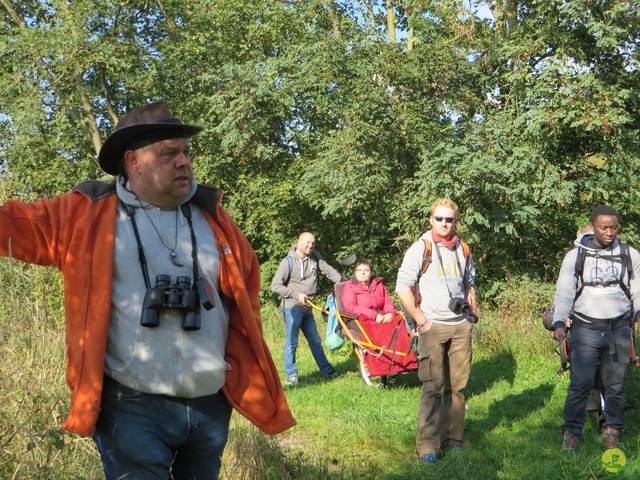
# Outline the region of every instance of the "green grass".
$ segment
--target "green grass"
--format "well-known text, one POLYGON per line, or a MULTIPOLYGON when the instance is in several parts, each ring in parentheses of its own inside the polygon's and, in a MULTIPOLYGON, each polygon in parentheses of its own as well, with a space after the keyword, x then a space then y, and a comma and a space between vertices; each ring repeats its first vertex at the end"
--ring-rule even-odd
MULTIPOLYGON (((415 372, 404 374, 388 389, 366 387, 357 373, 357 363, 348 343, 339 350, 327 354, 341 375, 330 383, 322 380, 305 342, 301 342, 298 359, 302 385, 287 389, 289 402, 299 425, 277 438, 279 442, 310 463, 325 465, 326 469, 319 478, 410 479, 428 478, 441 479, 563 479, 610 478, 601 465, 602 442, 593 414, 587 417, 586 427, 578 452, 572 455, 560 453, 562 413, 569 378, 568 373, 559 377, 560 364, 551 335, 541 325, 536 311, 518 317, 504 317, 513 313, 503 309, 503 315, 487 312, 479 326, 481 342, 475 346, 471 377, 466 392, 468 408, 465 424, 465 452, 448 454, 435 466, 420 465, 415 453, 416 417, 421 385, 415 372)), ((637 399, 639 370, 631 366, 628 385, 628 401, 635 407, 625 415, 627 427, 622 438, 621 448, 628 458, 627 469, 618 474, 616 478, 639 478, 638 450, 639 438, 637 399)), ((264 311, 265 328, 278 368, 282 371, 282 321, 276 308, 266 307, 264 311)), ((318 320, 319 329, 323 328, 322 320, 318 320)))
MULTIPOLYGON (((539 318, 545 302, 531 293, 548 287, 526 283, 510 293, 513 300, 498 301, 493 311, 484 311, 479 325, 481 344, 475 347, 471 378, 466 391, 468 404, 464 442, 467 451, 447 454, 436 466, 420 465, 415 454, 416 416, 421 385, 414 371, 400 376, 388 389, 367 387, 358 376, 357 363, 349 343, 328 355, 341 377, 326 382, 318 371, 304 339, 297 354, 302 385, 286 389, 290 405, 299 425, 273 438, 263 434, 237 414, 233 416, 229 445, 224 455, 222 478, 235 480, 340 479, 402 480, 409 479, 610 479, 601 466, 602 441, 590 416, 577 454, 560 453, 562 411, 569 375, 558 376, 559 362, 550 333, 542 328, 539 318)), ((54 270, 17 264, 0 259, 0 394, 0 478, 31 479, 103 479, 99 458, 92 440, 67 434, 59 428, 68 410, 69 396, 64 378, 64 337, 60 278, 54 270)), ((627 398, 634 408, 625 414, 627 427, 620 443, 629 467, 614 478, 640 478, 640 414, 637 399, 640 371, 632 366, 629 377, 627 398)), ((280 312, 271 303, 263 308, 264 332, 280 372, 282 367, 283 326, 280 312)), ((318 326, 323 333, 325 325, 318 316, 318 326)))

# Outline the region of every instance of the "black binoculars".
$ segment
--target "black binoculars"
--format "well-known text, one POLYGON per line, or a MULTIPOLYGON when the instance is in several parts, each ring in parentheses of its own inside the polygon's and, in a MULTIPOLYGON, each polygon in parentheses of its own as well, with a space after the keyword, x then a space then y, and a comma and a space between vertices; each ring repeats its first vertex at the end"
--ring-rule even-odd
POLYGON ((186 330, 198 330, 201 328, 200 313, 200 300, 198 292, 191 289, 191 278, 187 276, 178 276, 175 283, 171 285, 171 276, 164 274, 156 275, 156 283, 155 287, 149 288, 145 294, 142 309, 141 321, 140 322, 141 326, 153 328, 159 326, 159 309, 174 309, 184 311, 182 319, 182 328, 186 330))

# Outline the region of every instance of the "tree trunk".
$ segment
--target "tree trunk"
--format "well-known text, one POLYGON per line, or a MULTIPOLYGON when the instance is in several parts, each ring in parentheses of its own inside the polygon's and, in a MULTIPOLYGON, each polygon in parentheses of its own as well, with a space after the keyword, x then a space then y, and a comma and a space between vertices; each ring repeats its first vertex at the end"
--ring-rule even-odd
POLYGON ((407 52, 411 52, 413 50, 414 42, 415 42, 414 29, 412 25, 412 21, 411 8, 405 6, 405 13, 407 20, 408 25, 407 40, 407 52))
POLYGON ((396 20, 395 11, 393 3, 393 0, 386 0, 387 16, 387 25, 389 41, 392 45, 396 43, 396 35, 395 26, 396 20))
POLYGON ((504 8, 505 19, 504 17, 506 29, 509 32, 516 26, 517 22, 517 0, 506 0, 504 8))
POLYGON ((336 39, 341 39, 342 37, 340 18, 335 5, 334 1, 328 0, 327 3, 330 18, 332 26, 332 33, 336 39))

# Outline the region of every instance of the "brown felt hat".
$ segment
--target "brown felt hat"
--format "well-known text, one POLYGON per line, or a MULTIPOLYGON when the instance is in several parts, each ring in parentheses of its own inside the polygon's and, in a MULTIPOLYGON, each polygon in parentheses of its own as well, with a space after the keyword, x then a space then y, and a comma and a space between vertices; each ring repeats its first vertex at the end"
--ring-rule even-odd
POLYGON ((156 102, 142 106, 128 113, 117 123, 115 131, 105 140, 98 155, 100 168, 107 173, 117 176, 125 148, 135 139, 144 135, 157 135, 157 141, 172 138, 188 138, 202 131, 203 127, 183 123, 170 112, 165 102, 156 102))

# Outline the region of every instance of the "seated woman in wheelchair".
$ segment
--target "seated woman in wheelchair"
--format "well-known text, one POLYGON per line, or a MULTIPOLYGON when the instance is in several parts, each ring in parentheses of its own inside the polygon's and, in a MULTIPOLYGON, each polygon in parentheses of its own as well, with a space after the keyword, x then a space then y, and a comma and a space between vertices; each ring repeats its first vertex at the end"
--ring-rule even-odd
POLYGON ((373 267, 371 262, 367 260, 358 260, 355 265, 353 277, 345 284, 342 296, 342 302, 347 313, 357 317, 372 344, 380 348, 370 350, 369 371, 372 376, 382 376, 409 370, 416 370, 418 366, 403 316, 398 314, 381 277, 373 277, 373 267))

